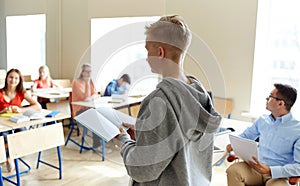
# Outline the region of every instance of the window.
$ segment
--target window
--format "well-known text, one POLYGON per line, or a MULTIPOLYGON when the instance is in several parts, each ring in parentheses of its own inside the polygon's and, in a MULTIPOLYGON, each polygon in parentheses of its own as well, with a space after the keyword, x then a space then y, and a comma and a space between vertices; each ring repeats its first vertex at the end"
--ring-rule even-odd
POLYGON ((8 70, 12 68, 18 68, 22 73, 24 75, 36 74, 38 67, 45 64, 45 47, 46 19, 45 14, 40 14, 38 15, 12 16, 7 16, 6 18, 7 50, 7 66, 8 70))
MULTIPOLYGON (((129 90, 129 95, 144 95, 154 90, 158 82, 158 76, 152 73, 146 61, 147 53, 145 46, 145 26, 159 19, 158 17, 125 17, 121 18, 96 18, 91 20, 91 46, 90 51, 88 51, 86 55, 91 54, 91 62, 93 70, 92 73, 92 78, 97 89, 103 93, 106 86, 112 79, 118 79, 123 73, 127 73, 131 76, 132 83, 129 90)), ((83 56, 81 63, 89 62, 83 56)))
MULTIPOLYGON (((265 108, 266 98, 274 87, 273 84, 278 83, 290 84, 300 92, 300 17, 300 13, 298 9, 300 6, 300 1, 296 0, 289 0, 285 1, 277 0, 267 0, 265 1, 258 1, 258 9, 255 48, 254 65, 253 72, 251 106, 251 112, 257 113, 261 113, 265 112, 265 108)), ((300 113, 300 99, 298 95, 298 99, 293 108, 293 113, 300 113)), ((297 117, 300 114, 293 114, 297 117)))

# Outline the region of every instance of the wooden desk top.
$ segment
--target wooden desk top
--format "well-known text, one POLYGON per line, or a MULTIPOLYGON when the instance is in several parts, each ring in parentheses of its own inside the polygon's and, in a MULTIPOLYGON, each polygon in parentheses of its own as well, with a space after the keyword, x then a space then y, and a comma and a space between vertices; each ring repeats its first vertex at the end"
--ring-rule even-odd
POLYGON ((59 89, 52 88, 48 89, 37 89, 37 91, 33 92, 32 93, 33 97, 34 96, 50 99, 65 98, 69 97, 69 92, 73 91, 72 90, 72 88, 67 88, 59 89))
POLYGON ((0 124, 0 132, 4 132, 7 131, 12 130, 12 128, 5 125, 0 124))
POLYGON ((55 117, 49 117, 42 119, 37 120, 33 120, 26 122, 16 123, 9 120, 9 118, 1 117, 0 118, 0 132, 3 131, 7 131, 8 128, 8 130, 20 128, 27 127, 40 124, 46 123, 59 120, 70 118, 70 115, 62 113, 58 113, 55 117), (1 128, 1 126, 4 126, 4 128, 1 128))
POLYGON ((100 97, 100 98, 94 101, 80 101, 72 102, 71 104, 83 106, 91 108, 108 107, 112 107, 116 109, 118 109, 123 107, 132 106, 130 105, 140 104, 144 98, 144 97, 137 98, 133 97, 128 97, 128 99, 122 102, 120 101, 115 101, 110 97, 100 97))
POLYGON ((226 145, 230 143, 229 138, 229 134, 238 135, 242 133, 246 128, 252 126, 252 123, 250 122, 243 121, 232 119, 223 118, 221 122, 220 128, 221 127, 226 128, 230 127, 236 130, 235 131, 235 132, 226 133, 224 134, 218 135, 215 137, 214 146, 220 149, 226 149, 226 145))

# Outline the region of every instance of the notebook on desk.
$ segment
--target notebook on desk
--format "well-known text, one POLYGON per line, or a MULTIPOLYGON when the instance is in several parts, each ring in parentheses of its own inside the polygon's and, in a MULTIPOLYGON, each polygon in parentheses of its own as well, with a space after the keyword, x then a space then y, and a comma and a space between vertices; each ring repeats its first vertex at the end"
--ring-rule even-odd
POLYGON ((44 119, 46 114, 42 112, 37 111, 33 109, 29 109, 25 111, 25 112, 14 115, 9 118, 12 121, 16 123, 26 122, 31 120, 35 120, 44 119))
POLYGON ((253 161, 252 157, 258 157, 257 142, 256 142, 253 140, 246 139, 238 136, 236 136, 229 134, 229 136, 230 142, 234 152, 239 158, 244 160, 245 161, 253 161))

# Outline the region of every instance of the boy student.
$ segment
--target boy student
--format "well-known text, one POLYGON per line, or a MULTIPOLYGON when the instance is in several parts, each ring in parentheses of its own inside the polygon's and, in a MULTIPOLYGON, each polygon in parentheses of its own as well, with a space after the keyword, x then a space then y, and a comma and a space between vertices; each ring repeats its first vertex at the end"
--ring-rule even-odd
POLYGON ((121 155, 128 173, 132 180, 132 185, 185 185, 202 186, 210 184, 212 173, 212 164, 213 142, 214 134, 219 126, 221 117, 214 109, 208 94, 199 81, 192 77, 186 76, 182 68, 185 54, 190 44, 191 38, 191 32, 180 16, 175 15, 162 17, 157 21, 146 28, 146 49, 148 52, 147 60, 153 73, 157 73, 163 75, 163 80, 158 84, 156 89, 145 98, 141 104, 140 109, 135 126, 124 122, 123 125, 135 130, 135 136, 136 140, 131 140, 129 135, 120 127, 120 134, 115 138, 119 139, 121 150, 121 155))
POLYGON ((127 74, 123 74, 119 79, 115 79, 113 80, 107 85, 103 96, 111 96, 113 94, 125 94, 127 89, 127 85, 129 85, 131 84, 131 80, 129 75, 127 74))

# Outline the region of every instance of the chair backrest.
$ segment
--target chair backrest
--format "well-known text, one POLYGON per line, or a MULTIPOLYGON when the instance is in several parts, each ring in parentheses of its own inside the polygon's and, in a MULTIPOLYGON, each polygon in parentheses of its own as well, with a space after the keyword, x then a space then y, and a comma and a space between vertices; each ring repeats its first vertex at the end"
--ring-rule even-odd
POLYGON ((48 149, 56 147, 64 144, 64 137, 63 128, 61 123, 56 123, 58 124, 54 124, 34 129, 24 131, 8 135, 7 136, 7 141, 9 148, 9 155, 11 159, 19 158, 30 154, 42 151, 48 149))
POLYGON ((71 116, 70 104, 69 100, 61 100, 63 101, 54 102, 50 102, 46 104, 47 109, 50 110, 54 111, 58 111, 62 113, 67 114, 71 116))
POLYGON ((7 158, 6 156, 6 152, 4 142, 4 137, 2 136, 0 136, 0 163, 6 162, 7 158))
POLYGON ((289 180, 289 184, 292 185, 299 185, 300 181, 300 176, 298 177, 290 177, 289 180))
POLYGON ((25 75, 21 76, 23 77, 23 82, 32 82, 32 80, 31 75, 25 75))
POLYGON ((71 115, 72 119, 73 118, 76 116, 76 112, 75 114, 73 110, 73 105, 71 104, 72 100, 72 92, 69 92, 69 102, 71 115))
POLYGON ((230 118, 232 112, 233 106, 233 100, 228 98, 225 98, 213 97, 214 106, 217 112, 218 112, 226 118, 230 118))
POLYGON ((70 88, 71 87, 71 83, 70 79, 54 79, 53 81, 54 83, 59 85, 63 87, 64 88, 70 88))

